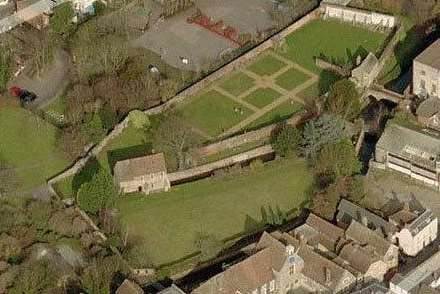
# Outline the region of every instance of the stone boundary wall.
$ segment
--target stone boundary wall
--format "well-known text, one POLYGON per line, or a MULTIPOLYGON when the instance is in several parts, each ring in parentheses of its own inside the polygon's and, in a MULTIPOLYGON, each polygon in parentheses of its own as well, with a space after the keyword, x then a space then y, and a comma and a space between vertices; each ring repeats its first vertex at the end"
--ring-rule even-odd
MULTIPOLYGON (((275 130, 279 127, 279 123, 275 123, 262 128, 239 135, 228 138, 221 141, 204 146, 198 149, 197 153, 202 156, 208 156, 228 149, 232 149, 240 146, 244 144, 258 141, 263 139, 270 138, 274 130, 275 130)), ((315 116, 313 114, 305 110, 303 110, 286 121, 286 123, 295 126, 315 116)))
MULTIPOLYGON (((193 85, 184 90, 163 104, 144 111, 145 114, 150 115, 158 114, 184 101, 189 96, 193 95, 205 87, 212 82, 223 76, 253 59, 268 49, 278 44, 278 40, 282 39, 305 25, 311 21, 319 17, 318 7, 298 20, 293 24, 251 50, 217 70, 193 85)), ((75 174, 85 166, 90 159, 100 153, 110 140, 116 137, 128 126, 129 120, 127 116, 122 122, 115 126, 113 130, 98 144, 89 149, 84 156, 80 158, 72 165, 64 171, 52 178, 48 180, 48 184, 51 185, 75 174)))
POLYGON ((379 74, 381 73, 386 64, 388 60, 392 55, 396 46, 400 39, 400 37, 403 33, 404 29, 403 25, 401 23, 397 24, 397 30, 395 30, 394 34, 387 44, 380 57, 378 66, 379 70, 379 74))
POLYGON ((206 164, 182 171, 175 172, 167 175, 171 183, 183 181, 187 179, 195 178, 202 175, 208 174, 216 170, 224 168, 236 164, 245 162, 267 155, 274 153, 274 151, 271 145, 266 145, 249 151, 226 158, 215 162, 206 164))

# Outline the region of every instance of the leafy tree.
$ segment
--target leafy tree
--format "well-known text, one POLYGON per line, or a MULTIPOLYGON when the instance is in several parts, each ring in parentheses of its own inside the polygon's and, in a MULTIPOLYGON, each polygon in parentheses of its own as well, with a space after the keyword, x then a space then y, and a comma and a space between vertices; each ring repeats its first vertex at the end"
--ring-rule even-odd
POLYGON ((121 270, 122 266, 119 259, 115 257, 106 257, 104 258, 98 258, 94 260, 87 268, 85 268, 82 280, 82 285, 86 293, 93 294, 97 293, 102 294, 111 294, 111 286, 112 280, 116 273, 121 270))
POLYGON ((158 128, 153 132, 154 144, 157 145, 157 149, 167 152, 175 158, 177 162, 177 168, 182 169, 186 167, 190 148, 195 147, 199 142, 199 137, 192 131, 190 127, 183 123, 183 121, 177 114, 173 113, 168 115, 163 118, 158 128))
POLYGON ((132 126, 136 128, 137 129, 145 129, 149 127, 150 125, 150 121, 147 115, 143 112, 139 110, 133 110, 135 111, 131 111, 129 115, 129 120, 132 126))
POLYGON ((4 50, 0 49, 0 92, 4 91, 6 89, 6 85, 10 78, 10 58, 8 53, 4 50))
POLYGON ((85 119, 85 122, 81 127, 82 132, 88 137, 91 142, 95 143, 95 144, 99 142, 105 137, 106 133, 106 131, 104 127, 102 122, 101 117, 98 113, 91 113, 90 115, 89 113, 85 119))
POLYGON ((54 8, 54 13, 50 20, 50 24, 53 31, 63 35, 67 35, 71 33, 75 27, 75 25, 72 21, 75 15, 75 12, 72 6, 71 2, 66 2, 54 8))
POLYGON ((27 263, 21 267, 19 273, 16 278, 12 288, 8 289, 8 293, 15 294, 32 294, 47 293, 51 293, 50 291, 56 289, 56 278, 57 274, 55 270, 48 262, 42 261, 36 261, 27 263))
POLYGON ((326 101, 326 110, 335 115, 337 115, 344 119, 352 121, 354 119, 360 114, 361 108, 360 95, 358 92, 354 83, 347 79, 343 79, 333 84, 330 89, 329 96, 326 101))
POLYGON ((92 180, 81 185, 78 191, 77 196, 77 201, 80 207, 89 213, 96 214, 102 209, 106 207, 112 206, 117 194, 115 189, 113 183, 111 176, 108 171, 100 167, 97 172, 92 178, 92 180))
POLYGON ((307 123, 304 128, 302 141, 301 144, 301 150, 307 157, 313 161, 315 161, 320 150, 327 144, 337 142, 348 137, 344 130, 344 121, 332 115, 325 114, 307 123))
POLYGON ((327 176, 334 179, 337 179, 341 177, 350 176, 354 174, 359 173, 361 168, 361 164, 358 158, 354 146, 349 140, 345 139, 338 142, 335 142, 325 145, 321 150, 316 161, 315 168, 319 175, 327 176))
POLYGON ((294 153, 297 151, 299 144, 301 140, 301 136, 300 132, 296 127, 289 125, 284 125, 280 131, 276 134, 272 141, 272 146, 276 153, 277 154, 283 157, 285 157, 294 153))

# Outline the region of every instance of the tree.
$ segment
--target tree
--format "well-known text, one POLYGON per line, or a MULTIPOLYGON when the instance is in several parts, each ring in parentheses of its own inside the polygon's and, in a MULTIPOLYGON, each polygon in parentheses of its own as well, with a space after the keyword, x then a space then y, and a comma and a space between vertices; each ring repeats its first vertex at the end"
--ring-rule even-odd
POLYGON ((70 2, 66 2, 54 8, 54 13, 50 20, 50 24, 53 31, 59 34, 64 35, 69 35, 74 29, 75 25, 72 21, 75 15, 75 12, 70 2))
POLYGON ((330 89, 329 96, 326 101, 326 110, 335 115, 339 116, 343 119, 351 121, 355 119, 360 113, 361 109, 360 95, 358 92, 354 83, 347 79, 343 79, 333 84, 330 89))
POLYGON ((361 164, 358 158, 354 146, 349 140, 345 139, 338 142, 329 143, 323 147, 319 153, 315 166, 318 175, 325 176, 335 179, 342 177, 350 176, 360 172, 361 164))
POLYGON ((8 164, 3 160, 2 160, 0 156, 0 197, 16 190, 20 187, 20 181, 16 173, 14 168, 8 164))
POLYGON ((153 133, 154 140, 154 144, 158 146, 158 149, 163 150, 174 156, 177 162, 177 168, 182 169, 186 167, 187 157, 191 148, 196 146, 199 142, 199 139, 189 126, 185 124, 181 118, 177 114, 173 113, 164 117, 159 126, 153 133))
POLYGON ((101 209, 112 206, 117 195, 111 176, 108 171, 100 167, 97 172, 92 178, 92 180, 81 185, 78 191, 77 196, 77 201, 80 207, 89 213, 93 214, 97 214, 101 209))
POLYGON ((301 144, 301 150, 307 157, 313 161, 315 161, 319 152, 323 146, 330 143, 337 142, 348 137, 344 130, 344 121, 332 115, 325 114, 307 123, 304 128, 302 141, 301 144))
POLYGON ((84 273, 82 279, 82 285, 86 293, 95 294, 93 293, 107 294, 111 294, 111 286, 112 280, 116 273, 121 270, 122 266, 119 259, 116 257, 109 256, 111 257, 100 258, 96 258, 89 266, 84 269, 84 273))
POLYGON ((283 157, 285 157, 294 153, 297 151, 299 144, 301 140, 301 136, 300 132, 296 127, 289 125, 284 125, 280 131, 276 134, 272 140, 272 146, 276 153, 277 154, 283 157))
POLYGON ((50 293, 56 289, 57 272, 55 270, 48 262, 44 261, 36 261, 27 263, 20 268, 19 274, 15 280, 12 288, 8 289, 8 293, 15 294, 24 294, 22 293, 31 294, 46 293, 50 293))
POLYGON ((150 121, 147 114, 139 110, 134 110, 130 112, 129 116, 129 120, 132 126, 139 130, 148 128, 150 125, 150 121))

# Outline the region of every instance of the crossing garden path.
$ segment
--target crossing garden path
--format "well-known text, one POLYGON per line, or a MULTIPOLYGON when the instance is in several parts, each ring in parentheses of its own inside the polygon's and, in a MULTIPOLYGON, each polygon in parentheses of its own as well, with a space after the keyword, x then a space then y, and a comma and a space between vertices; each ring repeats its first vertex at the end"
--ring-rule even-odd
POLYGON ((277 115, 281 108, 288 109, 280 111, 293 113, 304 105, 304 91, 310 87, 317 84, 319 79, 318 75, 296 63, 270 50, 259 57, 252 63, 242 68, 225 78, 215 82, 203 90, 203 92, 192 99, 185 105, 181 109, 183 116, 196 132, 209 140, 219 137, 225 137, 248 127, 271 114, 277 115))

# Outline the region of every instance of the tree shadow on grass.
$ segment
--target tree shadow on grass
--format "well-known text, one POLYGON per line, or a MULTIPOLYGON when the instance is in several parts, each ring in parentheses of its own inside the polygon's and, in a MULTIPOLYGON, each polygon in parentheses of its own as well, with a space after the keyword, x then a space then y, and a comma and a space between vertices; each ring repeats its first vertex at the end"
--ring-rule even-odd
POLYGON ((72 189, 74 193, 74 195, 76 195, 79 189, 84 183, 89 182, 91 181, 94 175, 98 172, 101 167, 98 161, 95 157, 92 157, 86 164, 79 172, 74 175, 72 182, 72 189))

